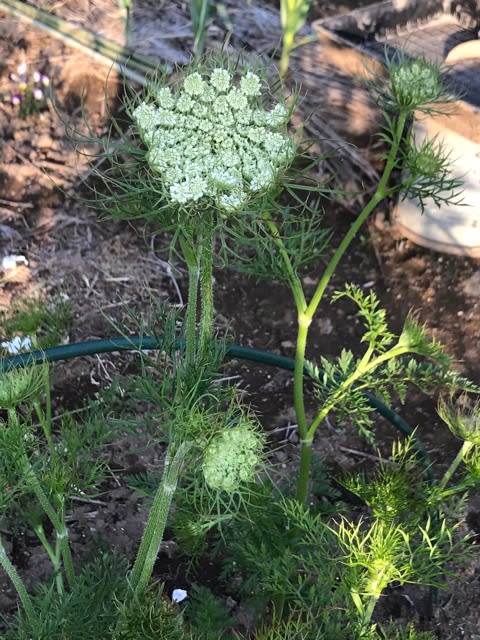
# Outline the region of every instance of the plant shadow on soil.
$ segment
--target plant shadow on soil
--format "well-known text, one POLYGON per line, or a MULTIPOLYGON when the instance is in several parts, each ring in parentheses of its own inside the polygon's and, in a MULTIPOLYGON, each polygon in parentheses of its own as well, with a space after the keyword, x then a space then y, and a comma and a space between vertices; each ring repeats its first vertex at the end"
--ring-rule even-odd
MULTIPOLYGON (((23 120, 10 105, 0 105, 1 156, 0 160, 0 255, 25 255, 29 262, 3 274, 0 286, 0 304, 4 308, 22 296, 65 295, 71 300, 72 324, 66 337, 71 343, 113 334, 110 320, 131 330, 125 304, 141 313, 153 299, 180 304, 177 285, 184 291, 185 275, 181 269, 173 274, 153 247, 164 242, 160 236, 145 236, 143 230, 120 222, 99 222, 96 212, 76 200, 89 165, 71 147, 56 113, 51 108, 23 120)), ((329 290, 330 294, 348 281, 379 294, 393 329, 399 331, 407 312, 412 309, 457 360, 460 371, 480 385, 479 341, 480 269, 478 260, 438 254, 417 246, 402 238, 390 221, 390 212, 386 206, 377 211, 342 261, 329 290)), ((285 285, 262 281, 230 271, 216 272, 216 310, 220 326, 228 329, 237 343, 292 357, 296 332, 294 308, 285 285)), ((89 539, 96 536, 131 557, 140 536, 146 510, 124 485, 121 477, 154 466, 162 455, 162 448, 139 452, 131 441, 123 438, 109 453, 115 478, 108 487, 108 498, 101 496, 97 502, 79 504, 72 516, 72 541, 76 555, 82 556, 89 539)), ((225 373, 234 376, 277 446, 282 445, 275 455, 285 475, 296 459, 298 440, 294 424, 291 373, 246 362, 226 362, 225 373)), ((81 87, 60 72, 62 56, 75 55, 64 46, 30 28, 18 26, 10 17, 1 20, 2 89, 8 92, 8 72, 24 61, 58 78, 54 88, 57 101, 81 127, 79 108, 81 87)), ((113 355, 85 358, 53 366, 56 409, 77 410, 84 400, 118 376, 135 369, 134 357, 113 355)), ((480 595, 479 562, 461 569, 459 586, 442 597, 436 618, 424 621, 424 627, 435 630, 440 639, 480 638, 480 627, 475 613, 480 595)), ((310 356, 337 356, 344 346, 359 354, 361 326, 349 305, 324 303, 311 329, 310 356)), ((434 400, 412 394, 405 407, 393 407, 416 428, 439 472, 446 468, 460 446, 437 417, 434 400)), ((356 469, 368 464, 375 452, 345 426, 341 431, 331 424, 321 427, 316 447, 328 466, 356 469)), ((7 548, 24 574, 29 588, 47 575, 49 563, 29 533, 7 539, 7 548)), ((189 587, 173 545, 162 552, 155 568, 169 587, 189 587)), ((394 593, 385 602, 383 614, 397 619, 426 617, 425 607, 418 597, 411 605, 403 594, 394 593)), ((355 211, 342 205, 329 203, 324 223, 334 229, 334 245, 353 219, 355 211)), ((397 434, 380 419, 376 431, 380 450, 387 451, 397 434)), ((14 594, 6 579, 0 578, 0 610, 9 612, 15 604, 14 594)), ((471 529, 480 534, 480 501, 472 495, 467 522, 471 529)), ((312 289, 325 263, 321 260, 303 276, 305 286, 312 289)), ((102 129, 103 108, 93 102, 88 105, 98 131, 102 129)), ((90 79, 90 96, 103 95, 104 75, 90 79)), ((225 585, 215 585, 216 567, 201 567, 211 573, 212 586, 221 593, 225 585)), ((90 74, 89 62, 76 62, 76 72, 90 74)))

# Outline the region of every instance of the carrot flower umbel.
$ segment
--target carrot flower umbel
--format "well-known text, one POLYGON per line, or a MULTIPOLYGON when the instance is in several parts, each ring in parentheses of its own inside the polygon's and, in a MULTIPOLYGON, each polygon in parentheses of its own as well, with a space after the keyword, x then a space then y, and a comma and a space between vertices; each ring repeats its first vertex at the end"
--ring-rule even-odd
POLYGON ((147 160, 151 169, 163 182, 169 199, 172 203, 195 208, 201 202, 226 214, 239 211, 252 196, 268 191, 274 184, 280 172, 289 165, 295 154, 294 144, 285 132, 290 110, 279 102, 270 108, 265 108, 262 93, 262 82, 259 76, 249 70, 243 75, 235 75, 226 69, 217 67, 208 73, 192 72, 173 88, 166 86, 158 88, 149 99, 138 105, 133 112, 133 118, 142 139, 148 149, 147 160))

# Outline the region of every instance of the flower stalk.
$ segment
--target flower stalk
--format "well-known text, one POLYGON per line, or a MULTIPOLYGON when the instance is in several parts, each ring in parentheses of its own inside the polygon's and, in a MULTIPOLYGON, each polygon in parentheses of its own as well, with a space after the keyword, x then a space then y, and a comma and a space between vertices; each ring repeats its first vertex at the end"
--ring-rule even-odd
POLYGON ((163 536, 174 493, 177 487, 180 470, 193 443, 187 442, 182 442, 173 454, 171 444, 166 453, 163 478, 156 492, 154 500, 143 535, 134 565, 129 579, 131 589, 135 597, 144 594, 150 580, 163 536))

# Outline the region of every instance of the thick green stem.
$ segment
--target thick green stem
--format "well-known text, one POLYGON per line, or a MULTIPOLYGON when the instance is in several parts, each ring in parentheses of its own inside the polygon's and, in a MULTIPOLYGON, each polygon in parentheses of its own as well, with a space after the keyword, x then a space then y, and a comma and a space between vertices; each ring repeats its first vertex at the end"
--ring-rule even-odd
POLYGON ((442 478, 438 484, 438 488, 441 490, 445 489, 455 472, 458 467, 468 453, 474 445, 474 443, 468 441, 464 441, 459 451, 442 478))
POLYGON ((214 310, 213 299, 213 242, 214 238, 213 219, 212 213, 209 211, 209 219, 205 220, 202 230, 200 246, 200 302, 201 306, 199 335, 199 351, 202 357, 206 356, 213 337, 214 310))
POLYGON ((339 245, 327 266, 311 300, 308 306, 306 313, 308 317, 313 318, 333 274, 340 261, 353 240, 364 223, 375 208, 391 191, 387 190, 387 185, 393 170, 397 163, 397 156, 404 133, 407 117, 407 113, 402 112, 398 117, 393 143, 390 149, 383 173, 374 194, 370 200, 353 223, 339 245))
POLYGON ((368 597, 368 600, 363 612, 362 619, 362 624, 367 632, 368 628, 369 629, 374 611, 379 599, 379 597, 373 595, 368 597))
MULTIPOLYGON (((283 242, 278 228, 268 212, 264 212, 264 216, 266 224, 276 244, 283 261, 285 267, 287 279, 296 305, 298 320, 298 328, 296 346, 296 351, 305 352, 308 333, 308 329, 310 322, 305 317, 305 312, 307 304, 301 281, 298 275, 295 271, 287 251, 283 242)), ((294 401, 297 421, 297 425, 301 439, 306 438, 308 429, 304 402, 303 383, 304 376, 303 363, 300 358, 296 358, 294 370, 294 401)))
POLYGON ((191 446, 191 442, 183 442, 178 448, 173 457, 168 450, 167 453, 162 481, 157 490, 134 565, 130 577, 130 585, 134 596, 141 596, 145 591, 150 580, 163 536, 173 496, 177 486, 180 469, 191 446))
POLYGON ((300 447, 300 463, 299 474, 297 484, 297 492, 296 496, 297 500, 300 504, 305 505, 308 495, 308 491, 310 475, 310 471, 312 456, 312 451, 313 439, 308 439, 304 440, 301 440, 300 447))
POLYGON ((292 31, 284 31, 281 54, 279 64, 279 74, 282 79, 285 79, 288 70, 289 64, 289 57, 294 45, 294 41, 295 35, 292 31))
POLYGON ((309 327, 311 322, 304 313, 298 314, 298 323, 295 358, 293 387, 294 389, 294 402, 297 424, 301 440, 306 440, 308 431, 308 424, 306 414, 304 396, 304 384, 305 374, 304 370, 305 364, 305 356, 309 327))
POLYGON ((196 332, 197 322, 196 324, 198 301, 198 288, 199 272, 197 267, 193 268, 188 265, 188 294, 186 316, 186 328, 185 341, 186 347, 185 354, 185 358, 187 366, 193 365, 195 361, 197 336, 196 332))
POLYGON ((15 567, 11 562, 7 555, 1 539, 0 537, 0 564, 10 579, 18 595, 30 624, 34 628, 38 628, 38 620, 33 605, 32 601, 15 567))

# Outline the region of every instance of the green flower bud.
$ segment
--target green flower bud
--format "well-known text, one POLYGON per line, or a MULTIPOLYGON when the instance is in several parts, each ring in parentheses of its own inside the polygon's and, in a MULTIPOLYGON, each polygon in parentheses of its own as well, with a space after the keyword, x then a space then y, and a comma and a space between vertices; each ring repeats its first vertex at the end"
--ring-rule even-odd
POLYGON ((8 370, 0 374, 0 409, 13 409, 18 405, 23 403, 38 396, 43 388, 44 380, 44 366, 34 366, 25 368, 13 369, 8 370))
POLYGON ((237 491, 241 484, 252 479, 256 468, 260 462, 263 445, 263 439, 252 422, 244 418, 237 426, 223 431, 214 436, 208 445, 204 455, 203 465, 202 469, 206 483, 213 489, 230 493, 237 491))
POLYGON ((411 173, 428 178, 434 178, 445 172, 445 162, 446 158, 442 152, 442 147, 435 145, 433 140, 427 140, 418 148, 412 148, 409 157, 409 168, 411 173))
POLYGON ((476 401, 472 406, 468 404, 465 396, 461 396, 456 402, 443 400, 440 401, 437 410, 440 417, 447 425, 452 433, 457 437, 461 439, 476 445, 480 445, 480 401, 476 401))
POLYGON ((398 66, 394 65, 389 66, 392 93, 396 101, 399 106, 413 108, 432 103, 438 100, 445 92, 442 82, 440 68, 424 59, 416 59, 412 61, 403 59, 398 66))

